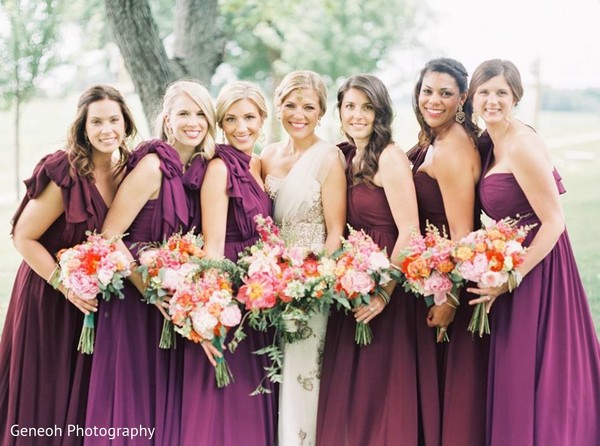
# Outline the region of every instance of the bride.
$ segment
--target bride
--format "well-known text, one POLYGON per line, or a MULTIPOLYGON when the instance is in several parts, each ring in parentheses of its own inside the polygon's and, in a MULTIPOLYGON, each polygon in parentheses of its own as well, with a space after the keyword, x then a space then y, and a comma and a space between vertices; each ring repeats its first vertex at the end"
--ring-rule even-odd
MULTIPOLYGON (((319 75, 310 71, 298 71, 287 74, 275 92, 275 102, 278 117, 290 139, 266 146, 261 155, 262 170, 267 191, 274 200, 274 217, 286 242, 318 252, 324 249, 331 254, 340 247, 346 219, 346 184, 342 154, 336 146, 319 138, 314 131, 326 110, 327 95, 325 84, 319 75)), ((279 424, 278 442, 280 446, 314 446, 315 440, 321 361, 327 321, 327 313, 313 314, 306 327, 302 327, 303 340, 284 346, 283 380, 280 391, 279 424)))

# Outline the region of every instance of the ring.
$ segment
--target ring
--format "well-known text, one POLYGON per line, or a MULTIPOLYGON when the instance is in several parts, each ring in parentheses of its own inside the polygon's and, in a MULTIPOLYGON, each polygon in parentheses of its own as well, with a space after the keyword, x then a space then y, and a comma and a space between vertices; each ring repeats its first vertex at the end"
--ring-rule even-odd
POLYGON ((447 328, 445 327, 439 327, 439 330, 443 332, 447 331, 447 328))
POLYGON ((486 296, 486 299, 488 302, 491 301, 491 296, 486 296))
POLYGON ((369 310, 372 312, 376 311, 375 310, 375 308, 371 307, 369 307, 369 310))

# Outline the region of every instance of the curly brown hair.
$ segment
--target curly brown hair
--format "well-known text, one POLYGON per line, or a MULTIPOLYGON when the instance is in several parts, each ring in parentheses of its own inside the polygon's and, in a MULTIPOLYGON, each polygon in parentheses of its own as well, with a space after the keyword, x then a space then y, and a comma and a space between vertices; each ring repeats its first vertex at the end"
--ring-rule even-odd
MULTIPOLYGON (((125 124, 125 135, 128 137, 135 135, 137 131, 132 114, 123 97, 117 89, 107 85, 94 85, 83 92, 78 100, 76 116, 69 128, 68 133, 66 150, 68 155, 72 176, 88 177, 93 180, 94 176, 93 172, 95 167, 92 159, 92 147, 87 137, 85 130, 89 107, 93 103, 107 99, 118 103, 122 112, 125 124)), ((124 140, 119 147, 119 157, 114 174, 116 176, 120 174, 125 167, 129 154, 129 150, 124 140)))
MULTIPOLYGON (((361 165, 357 171, 351 173, 349 180, 353 183, 363 182, 373 184, 373 179, 379 168, 379 159, 382 152, 389 144, 393 143, 391 126, 394 118, 393 106, 388 90, 380 79, 370 74, 360 74, 352 76, 348 79, 340 86, 337 96, 337 104, 338 112, 341 112, 342 103, 346 92, 351 89, 356 89, 361 91, 367 96, 373 107, 375 114, 372 133, 365 149, 361 165)), ((353 139, 348 134, 344 132, 349 141, 354 143, 353 139)))

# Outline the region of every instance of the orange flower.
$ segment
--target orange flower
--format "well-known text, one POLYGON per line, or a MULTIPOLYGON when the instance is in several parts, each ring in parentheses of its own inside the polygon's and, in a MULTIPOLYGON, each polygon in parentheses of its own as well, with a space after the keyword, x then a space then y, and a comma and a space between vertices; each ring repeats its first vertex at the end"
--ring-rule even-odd
POLYGON ((504 256, 503 254, 498 252, 491 251, 486 254, 489 262, 490 270, 496 272, 500 271, 503 269, 504 261, 504 256))
POLYGON ((443 261, 437 266, 437 270, 442 273, 448 273, 452 271, 454 269, 455 265, 451 260, 448 259, 443 261))

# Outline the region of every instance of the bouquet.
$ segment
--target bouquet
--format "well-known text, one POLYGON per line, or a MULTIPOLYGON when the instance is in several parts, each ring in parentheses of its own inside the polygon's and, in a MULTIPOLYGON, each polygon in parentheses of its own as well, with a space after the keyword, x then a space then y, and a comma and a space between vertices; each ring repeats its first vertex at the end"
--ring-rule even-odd
MULTIPOLYGON (((334 273, 334 290, 345 302, 344 307, 349 308, 350 304, 356 308, 362 305, 368 305, 370 301, 370 295, 379 291, 381 287, 397 276, 384 249, 380 249, 378 245, 363 231, 357 231, 348 225, 349 233, 347 238, 342 240, 342 247, 336 258, 334 273)), ((372 341, 372 333, 370 327, 365 322, 359 322, 356 327, 355 336, 356 343, 360 345, 369 345, 372 341)))
MULTIPOLYGON (((139 261, 140 265, 137 270, 141 275, 146 286, 143 297, 148 304, 155 304, 162 301, 165 296, 173 295, 181 282, 190 274, 199 268, 197 261, 204 257, 202 237, 191 232, 185 234, 179 233, 172 234, 167 240, 160 244, 148 244, 139 251, 139 261)), ((174 331, 172 322, 165 318, 163 325, 159 346, 166 349, 171 348, 174 343, 174 331)))
MULTIPOLYGON (((73 292, 82 299, 93 300, 99 293, 104 300, 109 301, 112 294, 116 294, 120 299, 124 297, 121 291, 124 286, 123 279, 130 274, 128 258, 118 249, 116 242, 118 238, 107 240, 97 233, 88 231, 86 241, 67 249, 60 250, 57 255, 58 264, 49 281, 55 289, 61 284, 68 290, 73 292)), ((85 314, 83 326, 78 346, 79 351, 86 354, 93 354, 95 332, 94 313, 85 314)))
MULTIPOLYGON (((242 284, 238 290, 237 299, 249 312, 244 316, 249 318, 251 327, 264 332, 268 327, 275 327, 275 338, 273 344, 254 353, 268 355, 273 365, 267 369, 267 377, 273 382, 281 382, 280 373, 283 355, 280 340, 290 343, 306 338, 309 331, 306 326, 311 314, 325 309, 335 298, 332 288, 334 277, 335 262, 327 257, 317 255, 301 247, 286 247, 278 229, 271 218, 258 215, 255 219, 260 238, 255 244, 245 250, 240 257, 238 264, 242 271, 242 284)), ((256 392, 261 393, 267 391, 260 384, 256 392)), ((238 330, 242 329, 243 323, 238 330)))
MULTIPOLYGON (((441 305, 451 299, 451 306, 459 305, 458 292, 463 283, 463 279, 457 271, 455 261, 452 257, 455 244, 445 234, 441 235, 436 226, 427 223, 425 236, 414 230, 408 247, 400 253, 400 268, 403 278, 405 290, 424 296, 428 307, 434 304, 441 305)), ((441 342, 450 341, 445 332, 441 342)), ((440 335, 440 327, 436 335, 440 335)))
MULTIPOLYGON (((459 241, 453 251, 453 258, 457 265, 457 271, 464 279, 475 282, 481 288, 498 287, 508 282, 510 276, 523 261, 526 251, 522 244, 529 231, 533 226, 517 226, 518 221, 508 218, 497 221, 492 221, 482 229, 472 232, 459 241)), ((478 333, 480 337, 490 333, 488 317, 484 303, 478 303, 475 308, 468 329, 471 333, 478 333)))
MULTIPOLYGON (((190 274, 179 284, 169 303, 169 310, 175 330, 185 338, 197 343, 206 341, 211 342, 222 354, 225 338, 229 329, 239 324, 241 320, 241 312, 237 303, 233 297, 233 285, 236 274, 236 267, 234 263, 228 260, 213 260, 205 259, 198 261, 196 270, 190 274)), ((224 357, 215 358, 217 362, 216 369, 216 383, 219 388, 225 387, 233 381, 233 377, 224 357)))

